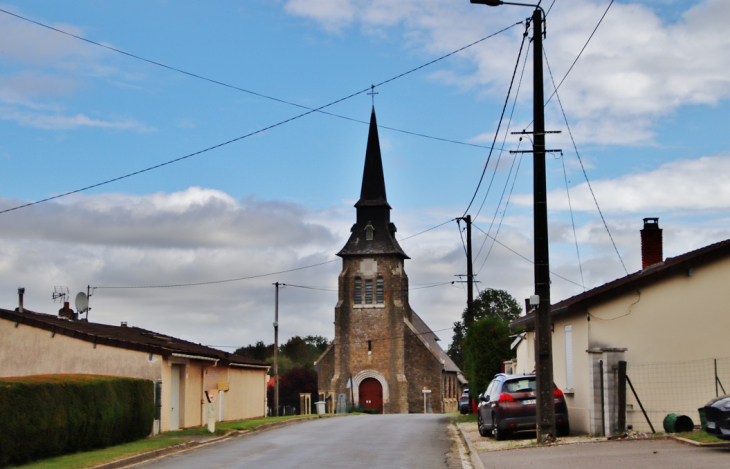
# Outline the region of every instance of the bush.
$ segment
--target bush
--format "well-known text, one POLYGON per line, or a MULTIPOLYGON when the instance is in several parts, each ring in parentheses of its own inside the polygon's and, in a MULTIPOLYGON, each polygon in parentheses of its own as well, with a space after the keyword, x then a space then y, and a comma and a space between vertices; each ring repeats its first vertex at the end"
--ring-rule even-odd
POLYGON ((509 327, 508 322, 496 317, 488 317, 479 320, 472 324, 467 333, 464 350, 466 369, 469 377, 470 393, 474 400, 479 393, 483 393, 494 375, 500 372, 503 361, 512 357, 513 353, 510 348, 509 327))
POLYGON ((151 380, 85 375, 45 375, 14 378, 0 378, 0 463, 0 467, 10 464, 20 464, 28 461, 129 442, 146 437, 151 433, 154 416, 154 386, 151 380))

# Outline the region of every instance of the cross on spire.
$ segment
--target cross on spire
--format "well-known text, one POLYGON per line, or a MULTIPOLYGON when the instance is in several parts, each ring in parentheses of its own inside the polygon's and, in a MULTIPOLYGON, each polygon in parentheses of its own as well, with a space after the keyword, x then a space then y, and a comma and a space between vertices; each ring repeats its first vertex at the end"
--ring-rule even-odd
POLYGON ((374 91, 374 85, 371 84, 371 92, 366 93, 369 95, 371 95, 372 99, 372 104, 374 107, 374 96, 380 93, 374 91))

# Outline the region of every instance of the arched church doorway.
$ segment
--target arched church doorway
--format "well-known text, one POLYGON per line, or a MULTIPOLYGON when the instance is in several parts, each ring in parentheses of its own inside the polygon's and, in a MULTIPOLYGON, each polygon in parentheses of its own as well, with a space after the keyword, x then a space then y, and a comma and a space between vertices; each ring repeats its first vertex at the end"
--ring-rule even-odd
POLYGON ((367 378, 361 382, 359 386, 359 404, 365 409, 379 409, 382 414, 383 406, 383 388, 380 382, 374 378, 367 378))

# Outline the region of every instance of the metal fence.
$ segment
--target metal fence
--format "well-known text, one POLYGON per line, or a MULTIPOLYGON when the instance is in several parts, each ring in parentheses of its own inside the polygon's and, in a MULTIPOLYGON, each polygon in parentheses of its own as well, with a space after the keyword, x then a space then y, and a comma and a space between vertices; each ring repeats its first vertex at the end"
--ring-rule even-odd
POLYGON ((727 358, 707 359, 693 361, 662 363, 627 363, 627 374, 636 393, 635 397, 630 388, 627 389, 627 425, 631 425, 634 430, 647 432, 651 430, 636 398, 640 400, 656 432, 663 432, 663 419, 671 413, 689 416, 697 426, 701 424, 698 410, 713 398, 730 392, 730 357, 727 358))

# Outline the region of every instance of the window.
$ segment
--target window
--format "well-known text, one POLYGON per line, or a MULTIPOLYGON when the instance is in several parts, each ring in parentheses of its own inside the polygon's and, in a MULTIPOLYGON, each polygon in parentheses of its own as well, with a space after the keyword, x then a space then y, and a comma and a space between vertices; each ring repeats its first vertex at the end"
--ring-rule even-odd
POLYGON ((384 302, 384 280, 382 276, 378 276, 376 280, 376 303, 381 304, 385 303, 384 302))
POLYGON ((368 352, 371 352, 372 350, 372 341, 370 340, 367 341, 368 345, 368 352))
POLYGON ((565 333, 564 342, 565 340, 566 378, 566 389, 573 389, 573 364, 572 341, 572 325, 565 325, 564 329, 565 333))
POLYGON ((366 279, 365 282, 365 303, 368 304, 372 304, 373 302, 373 280, 371 279, 366 279))
POLYGON ((360 277, 355 277, 354 284, 354 303, 357 304, 362 304, 362 281, 360 277))
POLYGON ((372 241, 373 239, 374 228, 370 222, 369 222, 367 226, 365 228, 366 236, 366 240, 368 241, 372 241))

